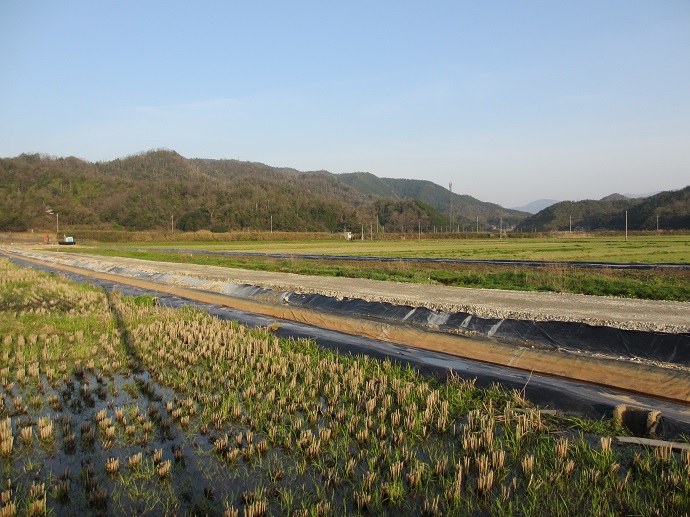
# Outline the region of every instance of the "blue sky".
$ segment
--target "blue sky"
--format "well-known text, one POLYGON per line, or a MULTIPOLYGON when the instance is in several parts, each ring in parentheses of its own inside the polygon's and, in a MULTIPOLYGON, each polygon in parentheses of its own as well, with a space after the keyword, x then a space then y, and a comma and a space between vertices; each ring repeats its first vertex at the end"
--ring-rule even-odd
POLYGON ((9 157, 31 151, 101 161, 164 146, 190 158, 235 158, 306 170, 324 169, 334 173, 367 171, 382 177, 428 179, 444 186, 453 181, 453 191, 510 207, 541 198, 572 199, 600 198, 613 192, 640 193, 681 188, 690 184, 690 2, 686 0, 472 1, 260 1, 62 1, 0 0, 0 156, 9 157))

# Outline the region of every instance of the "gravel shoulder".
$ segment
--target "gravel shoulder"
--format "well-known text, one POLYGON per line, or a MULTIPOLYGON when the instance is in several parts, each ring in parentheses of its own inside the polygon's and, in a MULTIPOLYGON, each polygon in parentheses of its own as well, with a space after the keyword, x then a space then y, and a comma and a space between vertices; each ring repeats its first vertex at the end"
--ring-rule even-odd
POLYGON ((568 294, 477 289, 332 277, 310 276, 282 273, 253 271, 209 266, 156 262, 120 257, 99 257, 74 253, 54 253, 28 248, 28 247, 0 247, 7 252, 59 263, 77 262, 97 264, 101 267, 124 268, 171 275, 173 284, 179 279, 178 285, 185 285, 184 276, 206 280, 204 288, 221 292, 224 284, 254 285, 280 292, 291 292, 322 295, 341 299, 346 298, 359 299, 452 312, 465 312, 484 318, 578 322, 624 329, 673 333, 690 333, 690 303, 682 302, 641 300, 568 294))

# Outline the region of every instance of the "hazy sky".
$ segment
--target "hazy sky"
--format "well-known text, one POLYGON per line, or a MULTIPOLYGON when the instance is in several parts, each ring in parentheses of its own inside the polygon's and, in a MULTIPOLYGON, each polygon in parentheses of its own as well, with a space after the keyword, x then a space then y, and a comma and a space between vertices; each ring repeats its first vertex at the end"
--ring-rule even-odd
POLYGON ((600 198, 613 192, 636 193, 682 188, 690 183, 690 0, 360 1, 104 1, 0 0, 0 156, 9 157, 31 151, 101 161, 164 146, 190 158, 234 158, 306 170, 324 169, 334 173, 367 171, 382 177, 428 179, 483 200, 514 207, 539 198, 568 199, 600 198))

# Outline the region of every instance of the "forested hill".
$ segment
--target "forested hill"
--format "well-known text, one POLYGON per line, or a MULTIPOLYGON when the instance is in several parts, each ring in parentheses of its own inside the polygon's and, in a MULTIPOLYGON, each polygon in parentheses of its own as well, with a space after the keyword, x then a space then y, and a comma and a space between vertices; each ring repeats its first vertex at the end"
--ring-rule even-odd
POLYGON ((625 215, 628 211, 628 229, 633 230, 653 230, 657 228, 657 221, 661 230, 690 229, 690 185, 680 190, 664 192, 645 198, 627 198, 619 194, 605 197, 601 200, 567 201, 557 203, 526 219, 521 224, 527 230, 534 228, 539 231, 561 231, 570 229, 572 217, 572 228, 579 230, 614 230, 621 231, 625 229, 625 215))
MULTIPOLYGON (((0 159, 0 231, 53 228, 58 213, 61 228, 119 228, 131 230, 167 229, 173 224, 176 229, 191 231, 206 229, 213 231, 255 230, 296 231, 334 231, 351 230, 377 223, 388 231, 409 231, 420 226, 426 231, 449 224, 449 191, 426 181, 433 196, 422 191, 401 195, 399 187, 389 194, 365 194, 327 171, 301 172, 293 169, 271 167, 260 163, 228 160, 188 159, 171 150, 156 150, 110 161, 92 163, 72 157, 62 158, 36 154, 24 154, 14 158, 0 159)), ((472 213, 471 222, 474 226, 479 215, 480 229, 492 228, 507 212, 497 205, 486 203, 472 213)), ((462 224, 459 200, 452 224, 462 224)), ((525 214, 514 212, 516 221, 525 214)))
POLYGON ((341 180, 350 185, 363 194, 398 199, 417 199, 452 217, 455 225, 473 227, 478 216, 482 220, 494 220, 502 218, 506 227, 515 225, 528 215, 524 212, 504 208, 496 204, 481 201, 471 196, 452 193, 446 188, 427 180, 380 178, 370 173, 358 172, 341 174, 337 175, 341 180))
POLYGON ((341 231, 373 226, 384 227, 386 232, 414 231, 421 225, 423 231, 447 230, 451 223, 454 229, 475 230, 479 218, 479 230, 497 228, 502 218, 504 227, 543 230, 568 230, 572 216, 573 229, 623 229, 627 209, 630 229, 654 229, 658 218, 662 229, 690 228, 690 187, 677 191, 665 192, 643 199, 627 199, 622 196, 611 196, 606 200, 557 203, 526 219, 527 214, 450 191, 429 181, 382 178, 367 173, 333 174, 326 171, 302 172, 294 169, 273 167, 259 163, 234 160, 188 159, 171 150, 155 150, 110 161, 92 163, 72 157, 62 158, 36 154, 24 154, 14 158, 0 159, 0 231, 17 231, 54 228, 59 213, 60 228, 87 229, 163 230, 172 226, 183 231, 210 230, 216 232, 245 230, 258 231, 341 231))

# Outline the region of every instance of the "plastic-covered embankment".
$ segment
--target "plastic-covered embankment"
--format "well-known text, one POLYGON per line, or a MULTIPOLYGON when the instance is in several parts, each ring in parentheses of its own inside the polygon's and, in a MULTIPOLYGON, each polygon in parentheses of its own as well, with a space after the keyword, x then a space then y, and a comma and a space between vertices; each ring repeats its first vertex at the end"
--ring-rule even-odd
MULTIPOLYGON (((223 287, 223 294, 202 290, 210 281, 194 277, 183 279, 175 277, 175 285, 168 284, 169 275, 109 266, 106 272, 54 263, 53 267, 143 288, 164 291, 178 296, 293 321, 322 328, 448 354, 487 363, 605 386, 649 396, 688 403, 690 399, 690 376, 687 369, 659 367, 653 364, 641 364, 630 360, 601 357, 566 350, 559 346, 542 346, 525 341, 523 333, 519 340, 498 340, 496 334, 502 327, 521 326, 522 322, 492 324, 486 337, 468 337, 451 332, 448 322, 453 316, 424 309, 377 304, 356 310, 351 305, 365 302, 333 299, 324 296, 274 292, 269 289, 243 285, 228 284, 223 287), (180 287, 181 281, 189 286, 180 287)), ((688 343, 678 343, 674 356, 681 357, 688 343)), ((665 339, 665 335, 641 332, 650 340, 665 339)), ((459 315, 460 319, 468 326, 467 315, 459 315)), ((604 332, 628 333, 613 328, 604 332)), ((479 322, 478 326, 488 327, 490 322, 479 322)), ((43 262, 33 258, 21 257, 25 260, 43 262)), ((622 343, 632 342, 628 336, 622 343)), ((668 335, 670 339, 684 339, 675 337, 668 335)), ((540 334, 534 328, 532 334, 540 334)), ((636 336, 642 341, 645 336, 636 336)), ((630 352, 629 357, 637 356, 630 352)))
MULTIPOLYGON (((523 345, 547 350, 594 354, 611 358, 635 360, 672 364, 690 368, 690 335, 630 330, 601 326, 594 326, 579 322, 519 320, 513 319, 484 318, 465 312, 441 312, 422 307, 399 306, 384 302, 372 302, 354 299, 340 299, 313 294, 306 295, 291 293, 284 296, 290 305, 339 314, 397 323, 442 332, 487 337, 519 345, 523 345)), ((258 296, 257 288, 244 286, 236 289, 238 295, 258 296)))
POLYGON ((442 353, 347 334, 247 312, 215 304, 209 304, 176 296, 157 290, 144 289, 63 270, 58 270, 50 266, 30 263, 20 259, 11 259, 24 267, 35 267, 44 271, 58 273, 76 281, 91 283, 109 290, 119 290, 128 295, 148 294, 158 297, 158 303, 162 306, 177 308, 192 304, 196 307, 222 319, 231 319, 248 326, 269 327, 278 337, 314 339, 321 347, 329 348, 342 353, 364 354, 381 359, 390 359, 400 364, 413 366, 424 374, 444 378, 452 373, 466 379, 471 377, 480 387, 498 383, 508 389, 516 389, 528 399, 542 408, 559 410, 571 414, 597 419, 604 417, 610 418, 616 408, 622 405, 643 408, 649 411, 661 411, 662 417, 656 430, 657 435, 671 440, 690 433, 690 407, 627 393, 622 393, 600 386, 575 382, 465 359, 442 353))

